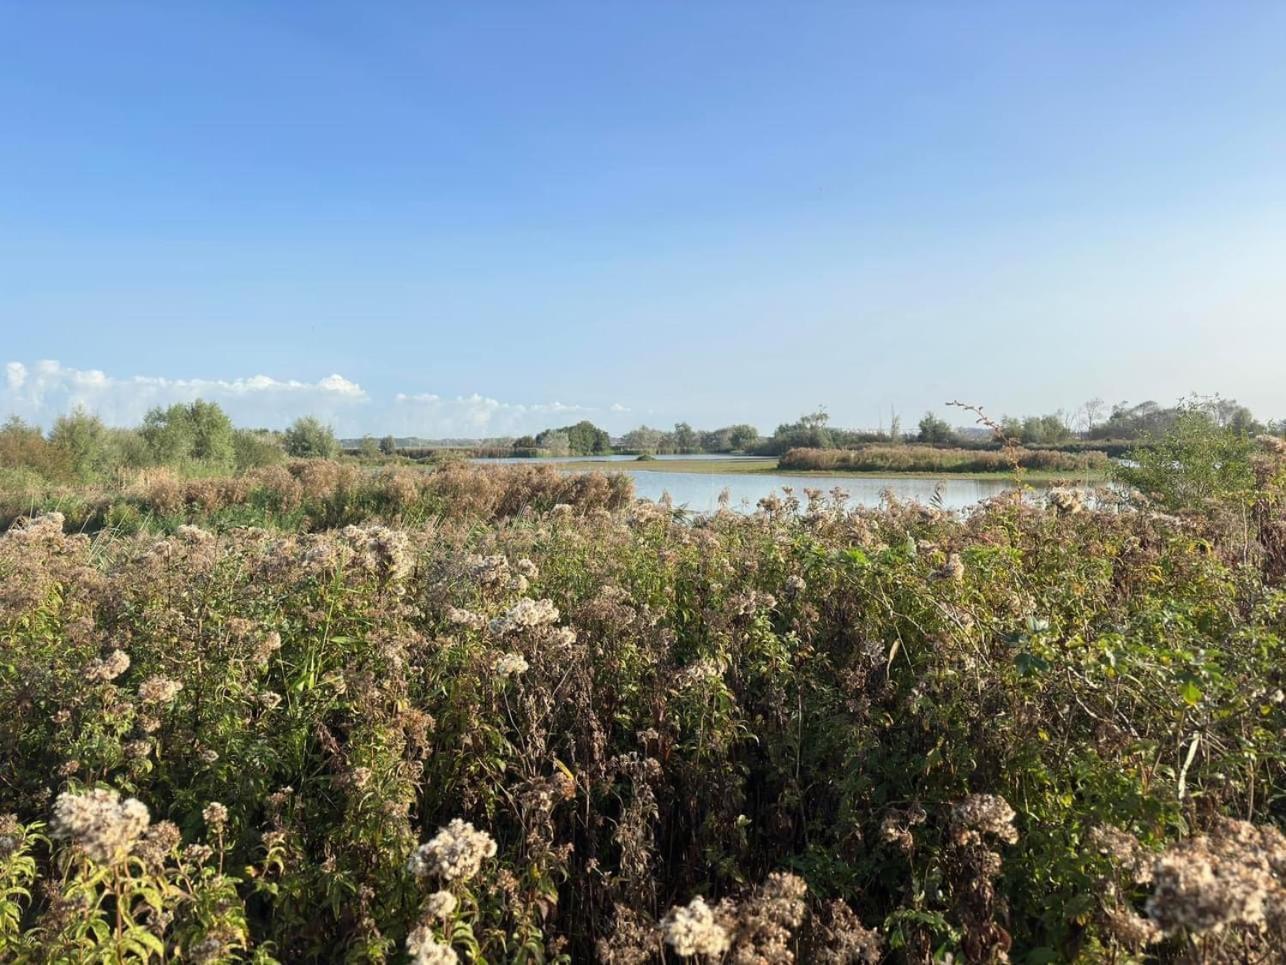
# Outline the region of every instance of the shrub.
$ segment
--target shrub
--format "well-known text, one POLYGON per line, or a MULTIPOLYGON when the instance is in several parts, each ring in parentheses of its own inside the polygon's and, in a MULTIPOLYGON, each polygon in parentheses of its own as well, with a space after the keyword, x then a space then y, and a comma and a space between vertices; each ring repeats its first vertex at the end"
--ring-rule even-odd
POLYGON ((1256 482, 1251 457, 1256 447, 1254 439, 1238 425, 1222 425, 1216 420, 1214 404, 1210 400, 1190 399, 1180 404, 1166 429, 1147 437, 1145 443, 1131 451, 1131 461, 1116 469, 1116 477, 1172 512, 1199 509, 1210 503, 1233 503, 1244 506, 1253 498, 1256 482))
POLYGON ((78 407, 71 413, 56 420, 50 432, 49 440, 52 445, 66 454, 75 476, 80 480, 89 481, 105 477, 116 463, 112 457, 109 431, 99 418, 78 407))
POLYGON ((187 404, 177 403, 164 409, 156 406, 146 414, 140 433, 146 443, 155 464, 177 465, 196 463, 215 469, 229 470, 233 466, 236 453, 235 431, 230 419, 218 404, 199 400, 187 404))
POLYGON ((284 433, 284 448, 289 455, 298 458, 318 458, 331 459, 339 454, 339 445, 332 429, 314 417, 302 417, 294 422, 284 433))
POLYGON ((24 469, 29 470, 46 480, 61 482, 70 481, 74 474, 72 454, 66 449, 48 442, 38 427, 28 425, 16 417, 11 417, 0 429, 0 469, 9 470, 24 469))
POLYGON ((240 472, 275 465, 284 461, 286 456, 282 440, 278 434, 265 430, 237 429, 233 437, 233 446, 235 469, 240 472))

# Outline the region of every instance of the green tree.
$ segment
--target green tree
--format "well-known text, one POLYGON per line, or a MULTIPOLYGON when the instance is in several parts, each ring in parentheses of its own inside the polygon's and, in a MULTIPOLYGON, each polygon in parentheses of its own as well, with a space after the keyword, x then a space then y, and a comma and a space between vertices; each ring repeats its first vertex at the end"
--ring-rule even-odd
POLYGON ((709 453, 724 453, 732 450, 731 427, 725 427, 717 429, 699 432, 699 447, 702 452, 709 453))
POLYGON ((369 434, 362 437, 359 444, 359 451, 362 458, 371 459, 378 457, 380 453, 380 449, 379 444, 375 438, 369 434))
POLYGON ((1199 398, 1181 401, 1170 427, 1149 437, 1144 444, 1132 451, 1130 463, 1116 468, 1116 477, 1171 511, 1200 509, 1212 501, 1246 504, 1254 497, 1255 477, 1251 458, 1256 445, 1249 433, 1235 425, 1221 425, 1216 402, 1199 398))
POLYGON ((611 442, 610 435, 587 420, 583 420, 574 425, 545 430, 536 437, 537 447, 552 450, 560 447, 551 442, 557 434, 566 438, 568 454, 580 455, 603 454, 611 451, 611 442))
POLYGON ((828 427, 829 415, 822 407, 814 412, 801 416, 796 422, 782 424, 777 427, 766 448, 771 453, 780 454, 792 448, 834 448, 835 444, 834 436, 828 427))
POLYGON ((956 434, 954 428, 947 422, 931 412, 927 412, 918 424, 918 441, 923 443, 942 444, 956 441, 956 434))
POLYGON ((1042 416, 1030 416, 1024 419, 1018 432, 1018 438, 1026 445, 1056 444, 1072 439, 1072 432, 1061 412, 1042 416))
POLYGON ((284 434, 284 444, 286 452, 291 456, 299 458, 335 458, 339 452, 339 445, 332 428, 313 416, 305 416, 294 421, 284 434))
POLYGON ((50 433, 49 440, 52 445, 66 453, 76 476, 84 480, 100 478, 108 474, 113 467, 112 455, 108 430, 99 418, 79 406, 69 414, 59 417, 55 422, 50 433))
POLYGON ((644 425, 625 433, 621 440, 622 448, 643 453, 655 453, 661 446, 663 439, 663 433, 659 430, 648 427, 644 425))
POLYGON ((173 465, 191 461, 218 467, 229 467, 235 462, 234 428, 230 419, 218 404, 199 399, 189 404, 177 403, 165 408, 155 407, 146 414, 141 431, 153 461, 160 464, 173 465))
POLYGON ((673 431, 673 443, 676 450, 681 453, 695 452, 699 447, 699 438, 691 425, 685 422, 680 422, 675 424, 673 431))
POLYGON ((398 448, 396 438, 390 434, 382 438, 379 445, 380 452, 387 456, 391 456, 396 455, 398 448))
POLYGON ((747 451, 759 442, 759 431, 755 426, 747 424, 737 424, 730 427, 729 433, 731 449, 735 451, 747 451))
POLYGON ((605 454, 611 452, 611 439, 609 433, 585 419, 567 429, 573 452, 577 454, 605 454))

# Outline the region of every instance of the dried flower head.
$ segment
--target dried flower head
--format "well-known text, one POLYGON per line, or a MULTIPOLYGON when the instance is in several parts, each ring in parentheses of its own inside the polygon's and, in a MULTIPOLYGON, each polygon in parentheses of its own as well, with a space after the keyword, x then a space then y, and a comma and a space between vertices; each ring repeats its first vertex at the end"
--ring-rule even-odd
POLYGON ((1092 829, 1089 835, 1089 842, 1100 854, 1108 858, 1114 866, 1126 874, 1131 882, 1140 884, 1149 883, 1152 879, 1153 856, 1146 851, 1134 835, 1110 825, 1102 825, 1092 829))
POLYGON ((437 919, 444 919, 450 916, 457 906, 457 899, 450 891, 440 890, 433 893, 425 900, 425 911, 428 916, 437 919))
POLYGON ((188 844, 183 850, 182 853, 184 860, 197 865, 202 865, 209 861, 214 855, 214 850, 210 846, 199 843, 188 844))
POLYGON ((931 574, 930 579, 936 582, 960 582, 964 579, 965 567, 958 553, 950 553, 946 563, 931 574))
POLYGON ((207 543, 215 538, 213 534, 197 526, 189 524, 182 524, 175 529, 175 536, 181 541, 196 545, 207 543))
POLYGON ((483 586, 490 586, 502 583, 507 580, 510 571, 507 559, 501 555, 478 556, 473 554, 466 561, 466 566, 473 581, 483 586))
POLYGON ((415 965, 453 965, 458 962, 458 954, 449 946, 439 942, 432 928, 421 923, 408 934, 406 941, 406 951, 415 965))
POLYGON ((506 653, 497 658, 494 665, 495 674, 502 678, 523 674, 528 668, 528 663, 522 655, 517 653, 506 653))
POLYGON ((224 805, 216 801, 207 804, 202 813, 204 821, 214 830, 221 830, 226 824, 228 817, 228 810, 224 805))
POLYGON ((1220 818, 1209 834, 1197 836, 1172 846, 1157 859, 1154 870, 1155 889, 1147 904, 1148 915, 1167 935, 1186 930, 1191 933, 1218 932, 1231 925, 1261 926, 1272 910, 1286 908, 1286 835, 1271 825, 1256 827, 1248 822, 1220 818))
POLYGON ((161 821, 148 827, 134 847, 134 853, 150 864, 161 865, 181 842, 181 834, 178 827, 171 821, 161 821))
POLYGON ((472 629, 481 629, 487 625, 486 617, 471 610, 449 606, 445 612, 446 619, 452 624, 472 629))
POLYGON ((489 627, 492 633, 500 636, 553 624, 559 619, 559 611, 549 599, 538 600, 522 598, 502 616, 491 621, 489 627))
POLYGON ((1082 512, 1085 507, 1083 495, 1079 490, 1059 487, 1050 490, 1047 497, 1048 504, 1060 515, 1073 515, 1082 512))
POLYGON ((123 674, 130 667, 130 658, 125 652, 119 649, 114 649, 106 657, 93 661, 86 670, 86 678, 91 681, 111 681, 123 674))
POLYGON ((727 930, 716 922, 713 910, 708 906, 701 896, 692 899, 687 906, 674 906, 660 923, 663 939, 681 956, 701 954, 713 956, 721 955, 729 948, 730 940, 727 930))
POLYGON ((417 877, 424 877, 436 873, 448 881, 465 880, 474 876, 480 868, 482 861, 495 855, 497 851, 496 841, 488 834, 475 829, 472 824, 456 818, 443 828, 428 842, 419 846, 408 861, 408 870, 417 877))
POLYGON ((1105 930, 1123 945, 1134 951, 1139 951, 1145 947, 1160 941, 1163 936, 1160 928, 1152 921, 1124 908, 1116 908, 1105 913, 1103 922, 1105 930))
POLYGON ((160 675, 154 675, 143 682, 139 687, 139 697, 144 703, 153 704, 162 704, 171 702, 183 688, 182 683, 160 675))
POLYGON ((810 950, 809 960, 825 965, 854 965, 858 963, 874 965, 883 959, 883 942, 880 935, 874 930, 865 928, 858 917, 843 900, 833 900, 824 907, 815 936, 816 946, 810 950))
POLYGON ((267 664, 273 654, 280 650, 282 643, 280 633, 276 631, 270 631, 258 642, 253 653, 253 658, 256 663, 262 665, 267 664))
POLYGON ((24 835, 23 827, 14 814, 2 814, 0 818, 0 859, 6 858, 17 850, 24 835))
POLYGON ((1013 825, 1015 813, 1003 797, 987 794, 971 794, 952 808, 951 839, 958 845, 980 843, 983 836, 991 836, 1004 843, 1014 843, 1017 839, 1017 832, 1013 825))
POLYGON ((573 628, 564 626, 555 628, 551 631, 547 642, 550 647, 570 647, 577 641, 577 633, 573 628))
POLYGON ((108 864, 126 853, 150 824, 148 808, 135 798, 121 800, 118 792, 110 789, 95 789, 79 793, 63 792, 54 803, 51 831, 55 838, 68 841, 99 864, 108 864))

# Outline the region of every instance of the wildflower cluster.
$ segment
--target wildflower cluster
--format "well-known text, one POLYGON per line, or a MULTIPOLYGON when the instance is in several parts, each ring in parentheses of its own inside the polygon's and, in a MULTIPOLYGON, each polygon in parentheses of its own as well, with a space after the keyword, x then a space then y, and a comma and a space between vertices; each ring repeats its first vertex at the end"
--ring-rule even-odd
POLYGON ((1278 828, 1268 825, 1257 827, 1245 821, 1222 818, 1211 832, 1175 844, 1157 859, 1153 874, 1154 890, 1147 903, 1148 915, 1167 934, 1219 932, 1233 925, 1257 929, 1268 926, 1286 941, 1286 838, 1278 828))
POLYGON ((528 598, 522 598, 504 614, 490 622, 489 629, 494 635, 500 636, 532 630, 556 623, 560 615, 558 610, 549 599, 536 600, 528 598))
POLYGON ((87 670, 86 677, 92 681, 111 681, 122 675, 130 667, 130 658, 123 650, 115 649, 104 658, 94 661, 87 670))
POLYGON ((495 671, 498 677, 505 678, 522 674, 527 671, 529 664, 521 654, 513 653, 506 653, 497 658, 495 665, 495 671))
POLYGON ((147 678, 139 687, 139 699, 146 704, 167 704, 173 701, 179 692, 183 690, 183 683, 163 676, 157 675, 147 678))
POLYGON ((675 906, 659 924, 665 941, 681 956, 705 955, 718 957, 729 948, 730 942, 727 930, 715 920, 714 912, 701 897, 695 897, 685 906, 675 906))
POLYGON ((150 824, 150 813, 143 803, 132 797, 122 801, 117 791, 101 788, 79 793, 67 792, 60 794, 54 804, 51 830, 54 837, 70 842, 99 864, 109 864, 128 853, 150 824))
MULTIPOLYGON (((176 962, 328 957, 657 963, 695 957, 732 963, 1025 960, 1062 953, 1102 960, 1270 960, 1285 943, 1278 788, 1286 786, 1286 536, 1281 503, 1265 494, 1234 532, 1213 515, 1159 515, 1097 495, 1003 496, 964 514, 887 499, 879 510, 848 506, 842 493, 785 492, 752 511, 693 516, 669 503, 632 502, 622 483, 535 468, 366 471, 318 459, 224 479, 186 480, 157 471, 115 492, 61 493, 67 517, 35 516, 0 535, 0 957, 23 961, 128 960, 137 947, 176 962)), ((15 517, 41 500, 12 497, 15 517)))
POLYGON ((408 862, 408 870, 419 879, 435 873, 448 881, 468 880, 476 875, 484 860, 495 856, 497 849, 496 841, 485 832, 475 829, 472 824, 457 818, 444 827, 428 842, 419 846, 412 854, 408 862))
POLYGON ((1004 798, 989 794, 971 794, 952 808, 952 839, 957 844, 979 844, 988 836, 1000 842, 1013 844, 1019 838, 1013 824, 1015 813, 1004 798))

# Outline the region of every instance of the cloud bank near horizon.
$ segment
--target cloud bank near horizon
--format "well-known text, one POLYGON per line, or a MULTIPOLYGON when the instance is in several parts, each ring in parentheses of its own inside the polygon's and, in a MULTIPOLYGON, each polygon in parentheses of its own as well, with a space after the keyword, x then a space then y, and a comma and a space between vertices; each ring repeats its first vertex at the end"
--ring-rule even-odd
POLYGON ((389 432, 433 438, 506 436, 535 432, 561 422, 596 418, 619 432, 621 415, 630 411, 618 404, 603 408, 557 402, 528 404, 503 401, 478 394, 448 398, 432 393, 398 393, 389 401, 376 400, 360 385, 337 373, 311 382, 278 379, 265 375, 225 379, 180 379, 157 376, 114 376, 97 369, 76 369, 49 359, 30 364, 8 361, 0 394, 0 418, 15 416, 46 428, 62 415, 81 407, 114 426, 137 426, 150 408, 203 399, 220 404, 237 425, 281 428, 302 415, 314 415, 332 424, 340 435, 389 432))

